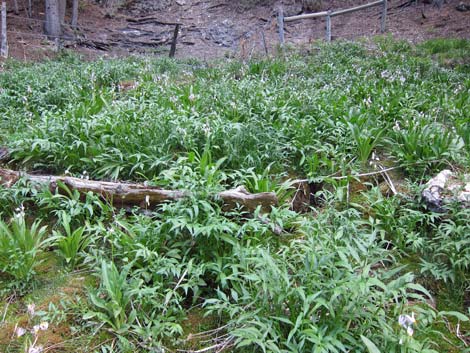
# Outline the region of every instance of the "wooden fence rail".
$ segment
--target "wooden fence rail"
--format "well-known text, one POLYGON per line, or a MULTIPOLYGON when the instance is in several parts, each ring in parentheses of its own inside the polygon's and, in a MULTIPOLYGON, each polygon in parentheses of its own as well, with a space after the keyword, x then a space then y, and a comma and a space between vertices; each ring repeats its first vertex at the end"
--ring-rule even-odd
POLYGON ((369 8, 377 6, 382 5, 381 26, 381 31, 383 34, 386 30, 386 24, 387 10, 388 4, 387 0, 379 0, 366 4, 360 5, 355 7, 333 11, 325 11, 308 14, 297 15, 297 16, 284 17, 282 8, 279 9, 278 15, 279 37, 280 38, 281 46, 284 44, 284 26, 286 22, 290 22, 299 20, 317 18, 321 17, 325 17, 326 21, 326 39, 329 43, 331 40, 331 18, 337 16, 351 13, 363 10, 369 8))

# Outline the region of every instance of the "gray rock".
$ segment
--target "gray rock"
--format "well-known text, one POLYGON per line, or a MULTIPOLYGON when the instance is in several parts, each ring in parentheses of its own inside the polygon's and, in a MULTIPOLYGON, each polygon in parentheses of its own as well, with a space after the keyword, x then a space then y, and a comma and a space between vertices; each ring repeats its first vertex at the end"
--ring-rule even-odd
POLYGON ((457 177, 449 170, 443 170, 428 182, 425 189, 423 190, 422 195, 424 201, 432 211, 439 212, 444 212, 447 210, 447 206, 454 203, 459 203, 465 207, 470 207, 470 174, 462 177, 457 177))
POLYGON ((456 7, 457 10, 463 12, 470 11, 470 3, 468 3, 460 2, 456 7))
POLYGON ((209 27, 205 34, 205 39, 213 42, 221 46, 226 47, 231 47, 235 44, 237 36, 236 31, 232 22, 228 20, 225 20, 220 23, 216 23, 209 27))
POLYGON ((284 12, 284 16, 287 17, 295 16, 301 14, 303 10, 301 4, 291 4, 293 5, 288 5, 284 6, 283 10, 284 12))

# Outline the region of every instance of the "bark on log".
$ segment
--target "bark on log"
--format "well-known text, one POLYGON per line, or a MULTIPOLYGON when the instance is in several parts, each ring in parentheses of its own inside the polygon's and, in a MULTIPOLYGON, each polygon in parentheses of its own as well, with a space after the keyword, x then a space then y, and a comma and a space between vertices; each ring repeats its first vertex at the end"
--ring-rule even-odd
MULTIPOLYGON (((0 168, 0 185, 7 187, 11 187, 21 178, 25 178, 33 184, 41 186, 49 186, 52 192, 58 190, 58 183, 62 183, 72 190, 76 190, 83 194, 90 192, 101 195, 105 199, 110 201, 114 206, 121 207, 129 206, 152 207, 160 203, 167 201, 175 201, 190 196, 190 192, 179 190, 166 190, 141 184, 89 180, 72 177, 35 175, 22 173, 15 171, 0 168)), ((244 187, 239 187, 235 189, 222 192, 217 195, 224 203, 227 209, 232 209, 238 206, 243 207, 246 211, 253 212, 259 205, 263 211, 268 212, 271 207, 278 204, 277 194, 270 192, 251 194, 244 187)))
POLYGON ((278 200, 276 194, 272 192, 266 192, 254 194, 249 193, 243 186, 237 188, 232 190, 228 190, 220 193, 218 195, 224 202, 226 208, 231 209, 236 208, 238 204, 251 212, 255 210, 260 205, 263 212, 270 212, 271 206, 275 206, 278 204, 278 200))

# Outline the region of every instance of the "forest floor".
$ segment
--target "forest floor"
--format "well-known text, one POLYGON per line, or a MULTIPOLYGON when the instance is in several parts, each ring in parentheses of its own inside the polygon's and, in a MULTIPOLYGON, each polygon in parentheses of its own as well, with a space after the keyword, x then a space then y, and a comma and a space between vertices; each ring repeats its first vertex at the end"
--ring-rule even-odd
MULTIPOLYGON (((224 0, 163 0, 155 1, 141 0, 127 1, 125 5, 115 10, 106 9, 92 1, 85 0, 80 8, 78 30, 74 32, 66 25, 61 40, 63 46, 73 49, 91 58, 99 56, 125 56, 129 54, 153 53, 157 55, 167 55, 176 23, 181 24, 176 53, 176 57, 205 59, 227 57, 239 57, 246 59, 255 54, 268 54, 275 51, 279 43, 276 13, 279 3, 272 1, 257 2, 247 0, 235 2, 224 0)), ((390 0, 387 21, 387 33, 397 39, 404 39, 415 43, 435 37, 470 38, 470 11, 463 12, 456 10, 461 0, 448 0, 441 9, 429 4, 405 0, 390 0)), ((32 60, 54 56, 56 45, 42 35, 44 15, 42 8, 33 8, 32 19, 28 18, 26 8, 21 8, 16 16, 11 9, 8 13, 8 33, 10 57, 25 60, 32 60)), ((332 19, 332 40, 368 38, 380 34, 380 6, 332 19)), ((297 46, 304 45, 325 37, 325 20, 321 18, 285 23, 286 43, 297 46)), ((369 2, 369 0, 331 0, 318 10, 337 10, 369 2)), ((292 0, 286 0, 283 5, 286 16, 294 15, 307 12, 292 0)))

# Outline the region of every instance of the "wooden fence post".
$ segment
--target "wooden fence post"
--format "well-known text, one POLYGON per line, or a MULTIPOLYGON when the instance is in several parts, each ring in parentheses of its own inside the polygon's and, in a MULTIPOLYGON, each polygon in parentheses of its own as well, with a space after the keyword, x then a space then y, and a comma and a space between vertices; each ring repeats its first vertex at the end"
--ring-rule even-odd
POLYGON ((170 50, 169 57, 172 58, 175 56, 176 50, 177 39, 180 27, 180 24, 176 24, 174 31, 173 37, 170 50))
POLYGON ((383 3, 383 8, 381 20, 381 33, 383 33, 386 31, 386 27, 387 9, 388 7, 387 0, 384 0, 383 3))
POLYGON ((285 39, 284 36, 284 18, 283 9, 281 5, 278 10, 278 14, 277 21, 278 19, 279 37, 281 46, 285 45, 284 44, 285 39))
POLYGON ((262 42, 266 57, 269 57, 268 47, 267 46, 264 30, 262 30, 261 33, 261 38, 262 42))
POLYGON ((4 1, 2 2, 1 11, 1 35, 0 52, 0 56, 6 58, 8 57, 8 53, 7 32, 7 22, 6 24, 7 17, 6 2, 4 1))
POLYGON ((326 16, 326 40, 327 42, 331 42, 331 11, 328 11, 327 15, 326 16))

